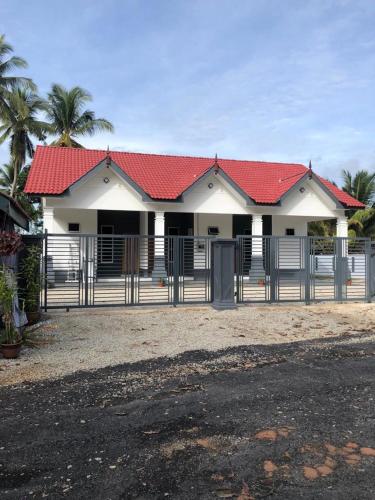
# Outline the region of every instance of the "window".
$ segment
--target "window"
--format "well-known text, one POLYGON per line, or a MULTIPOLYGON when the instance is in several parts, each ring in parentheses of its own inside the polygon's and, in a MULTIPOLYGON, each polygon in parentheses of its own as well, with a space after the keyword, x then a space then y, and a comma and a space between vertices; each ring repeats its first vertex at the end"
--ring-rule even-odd
POLYGON ((208 229, 208 235, 218 235, 219 233, 219 227, 217 226, 209 226, 208 229))
POLYGON ((178 236, 179 234, 179 228, 177 227, 168 227, 168 235, 171 236, 178 236))
POLYGON ((74 223, 70 222, 72 223, 68 223, 68 232, 80 232, 80 224, 78 223, 74 223))
POLYGON ((295 234, 295 229, 293 228, 286 228, 285 233, 286 236, 294 236, 295 234))

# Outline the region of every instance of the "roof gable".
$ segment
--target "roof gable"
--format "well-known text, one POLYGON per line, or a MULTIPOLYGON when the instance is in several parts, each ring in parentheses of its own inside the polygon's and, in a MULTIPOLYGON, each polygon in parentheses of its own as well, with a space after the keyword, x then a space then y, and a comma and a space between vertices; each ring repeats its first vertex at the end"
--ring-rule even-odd
MULTIPOLYGON (((128 180, 132 182, 152 200, 176 200, 202 176, 214 166, 214 160, 210 158, 119 152, 114 151, 109 153, 111 160, 125 175, 128 180)), ((63 193, 107 158, 107 152, 103 150, 92 150, 43 146, 38 145, 32 164, 25 190, 28 194, 49 195, 59 195, 63 193)), ((220 159, 215 166, 256 204, 275 204, 309 171, 303 164, 274 163, 220 159)), ((363 207, 362 204, 327 181, 319 177, 321 181, 335 198, 346 207, 363 207)))

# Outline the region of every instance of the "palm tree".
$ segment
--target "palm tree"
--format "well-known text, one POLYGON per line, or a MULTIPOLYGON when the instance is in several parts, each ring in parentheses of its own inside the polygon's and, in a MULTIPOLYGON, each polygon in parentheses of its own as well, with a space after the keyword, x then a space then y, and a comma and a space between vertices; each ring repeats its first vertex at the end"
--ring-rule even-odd
POLYGON ((9 196, 13 197, 16 191, 19 173, 25 164, 27 157, 32 158, 34 153, 34 146, 32 140, 33 136, 40 140, 44 140, 48 129, 48 124, 37 119, 38 113, 44 109, 44 101, 35 94, 29 90, 17 88, 8 94, 6 101, 7 105, 1 111, 0 118, 2 123, 0 125, 0 145, 9 139, 10 143, 10 151, 11 159, 14 169, 13 181, 9 196))
POLYGON ((368 206, 374 202, 375 194, 375 173, 372 174, 365 170, 361 170, 356 173, 354 177, 352 175, 349 171, 345 170, 344 169, 342 173, 344 182, 343 190, 361 202, 368 206))
POLYGON ((95 112, 83 108, 86 104, 92 100, 91 95, 83 89, 77 86, 69 90, 60 85, 54 84, 51 91, 48 95, 47 106, 47 118, 50 123, 50 133, 59 137, 50 145, 56 146, 67 147, 82 148, 83 146, 74 139, 77 137, 96 134, 96 132, 105 131, 113 132, 113 125, 108 121, 102 118, 95 118, 95 112))
POLYGON ((22 58, 15 56, 8 57, 13 51, 13 47, 5 41, 5 35, 0 35, 0 109, 7 106, 6 98, 11 90, 18 86, 23 86, 27 87, 31 90, 35 91, 36 88, 31 79, 22 77, 10 76, 8 74, 11 70, 27 67, 27 62, 22 58))
MULTIPOLYGON (((11 162, 3 165, 0 171, 0 191, 6 194, 10 195, 14 179, 14 166, 11 162)), ((30 165, 23 165, 19 173, 16 187, 14 197, 16 200, 22 193, 26 183, 27 177, 30 167, 30 165)))
POLYGON ((375 208, 367 208, 365 209, 358 210, 348 219, 349 235, 351 237, 375 237, 375 208))

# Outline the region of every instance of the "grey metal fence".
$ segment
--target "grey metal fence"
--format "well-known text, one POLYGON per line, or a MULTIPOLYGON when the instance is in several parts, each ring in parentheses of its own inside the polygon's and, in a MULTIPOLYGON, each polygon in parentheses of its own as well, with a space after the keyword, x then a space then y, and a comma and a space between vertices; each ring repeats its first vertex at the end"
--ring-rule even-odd
POLYGON ((369 239, 363 238, 352 239, 348 238, 299 237, 295 236, 278 237, 272 236, 258 237, 254 236, 242 236, 238 238, 237 283, 238 302, 301 302, 326 301, 371 300, 371 243, 369 239))
MULTIPOLYGON (((141 236, 62 234, 46 234, 43 238, 43 287, 41 301, 45 309, 56 308, 193 303, 207 303, 213 300, 212 285, 213 273, 220 273, 221 269, 212 269, 212 237, 174 236, 141 236)), ((305 302, 335 300, 371 300, 371 242, 367 239, 259 236, 238 236, 236 240, 236 252, 234 280, 237 302, 305 302)))
POLYGON ((211 252, 210 237, 183 237, 169 236, 165 237, 145 236, 46 234, 44 238, 44 282, 42 301, 44 308, 131 305, 168 304, 204 302, 210 302, 211 298, 210 266, 211 252))
POLYGON ((375 243, 373 240, 371 243, 371 249, 370 268, 370 281, 371 295, 374 296, 375 294, 375 243))

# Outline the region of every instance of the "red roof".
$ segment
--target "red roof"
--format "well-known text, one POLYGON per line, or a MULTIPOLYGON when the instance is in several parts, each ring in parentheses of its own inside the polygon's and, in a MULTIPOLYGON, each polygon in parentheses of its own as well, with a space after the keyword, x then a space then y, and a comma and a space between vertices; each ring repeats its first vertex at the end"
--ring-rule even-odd
MULTIPOLYGON (((119 152, 114 151, 109 153, 112 160, 151 198, 170 200, 176 199, 214 165, 214 160, 210 158, 119 152)), ((107 157, 107 152, 103 150, 95 150, 38 146, 32 164, 25 189, 25 193, 43 195, 58 195, 63 193, 77 181, 107 157)), ((220 169, 245 193, 258 204, 276 204, 284 194, 308 172, 308 168, 301 164, 260 162, 219 159, 218 164, 220 169)), ((362 204, 324 179, 319 178, 333 195, 348 208, 364 207, 362 204)))

